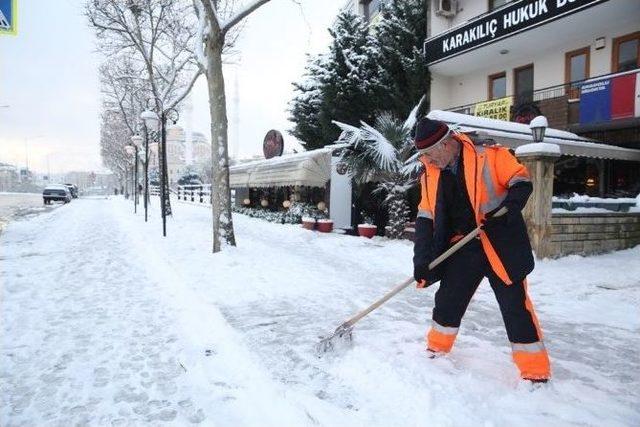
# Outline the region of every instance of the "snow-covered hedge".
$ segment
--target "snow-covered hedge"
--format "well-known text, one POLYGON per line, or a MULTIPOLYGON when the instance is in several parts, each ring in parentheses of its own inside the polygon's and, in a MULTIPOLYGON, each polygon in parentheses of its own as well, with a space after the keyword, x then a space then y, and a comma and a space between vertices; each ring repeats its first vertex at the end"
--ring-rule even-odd
POLYGON ((250 217, 262 219, 271 222, 285 224, 300 224, 303 217, 309 217, 315 219, 323 219, 327 218, 326 213, 317 209, 315 206, 308 204, 294 202, 287 211, 271 211, 267 209, 247 207, 233 207, 233 212, 239 213, 250 217))

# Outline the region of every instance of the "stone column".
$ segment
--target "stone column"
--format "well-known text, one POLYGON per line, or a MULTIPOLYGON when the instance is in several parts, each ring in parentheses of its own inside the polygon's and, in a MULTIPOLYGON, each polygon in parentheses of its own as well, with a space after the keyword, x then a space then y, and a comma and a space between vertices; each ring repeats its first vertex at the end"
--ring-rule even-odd
POLYGON ((533 185, 533 191, 523 212, 524 218, 526 222, 532 246, 537 258, 545 258, 553 255, 553 247, 551 243, 552 226, 551 221, 551 214, 554 174, 554 163, 561 154, 559 146, 555 144, 541 143, 534 143, 521 146, 516 149, 516 156, 528 169, 533 185))

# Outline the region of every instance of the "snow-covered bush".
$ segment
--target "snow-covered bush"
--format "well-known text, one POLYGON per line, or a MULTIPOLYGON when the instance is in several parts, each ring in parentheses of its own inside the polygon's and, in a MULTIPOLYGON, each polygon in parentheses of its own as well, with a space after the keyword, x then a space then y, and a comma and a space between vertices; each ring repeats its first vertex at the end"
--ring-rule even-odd
POLYGON ((303 216, 316 219, 326 219, 327 217, 326 213, 317 209, 316 207, 310 204, 295 202, 293 202, 287 211, 271 211, 267 209, 246 207, 239 207, 233 206, 233 212, 239 213, 251 217, 265 220, 271 222, 285 224, 301 224, 303 216))
POLYGON ((348 149, 344 150, 342 159, 349 165, 350 173, 355 182, 360 184, 370 181, 377 182, 376 192, 385 194, 385 203, 389 218, 389 228, 387 236, 391 238, 402 238, 405 225, 408 219, 409 209, 406 199, 406 192, 416 184, 421 165, 418 159, 418 154, 414 146, 411 132, 416 120, 416 115, 421 105, 422 101, 413 110, 404 124, 387 113, 379 115, 374 127, 362 122, 360 128, 334 121, 343 131, 339 142, 350 144, 348 149))

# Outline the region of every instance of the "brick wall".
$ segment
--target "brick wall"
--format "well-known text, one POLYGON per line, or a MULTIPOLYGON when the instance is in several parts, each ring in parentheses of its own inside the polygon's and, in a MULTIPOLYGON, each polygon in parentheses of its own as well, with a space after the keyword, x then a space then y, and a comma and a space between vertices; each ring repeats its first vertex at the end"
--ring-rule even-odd
POLYGON ((587 213, 583 214, 552 214, 552 232, 550 246, 552 257, 558 257, 573 254, 580 254, 585 255, 629 248, 640 244, 640 213, 587 213))
POLYGON ((566 95, 559 97, 551 98, 538 101, 537 104, 542 114, 547 117, 550 128, 561 129, 566 129, 569 122, 568 111, 568 99, 566 95))
MULTIPOLYGON (((588 255, 630 248, 640 244, 640 213, 596 213, 592 214, 552 214, 552 232, 549 251, 554 258, 574 254, 588 255)), ((415 223, 407 223, 404 237, 410 240, 414 238, 415 223)))

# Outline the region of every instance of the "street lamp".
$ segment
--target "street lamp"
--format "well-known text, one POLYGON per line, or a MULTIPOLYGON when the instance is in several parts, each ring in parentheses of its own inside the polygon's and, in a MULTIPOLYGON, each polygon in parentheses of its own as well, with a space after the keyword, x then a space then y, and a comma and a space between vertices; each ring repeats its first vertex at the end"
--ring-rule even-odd
POLYGON ((166 236, 166 217, 170 212, 170 207, 168 189, 167 156, 166 137, 166 121, 170 120, 175 124, 179 118, 179 114, 176 109, 171 108, 167 110, 160 108, 161 111, 160 118, 156 112, 149 109, 142 112, 140 116, 144 122, 147 131, 155 131, 158 127, 159 123, 161 135, 159 147, 157 143, 148 143, 148 148, 155 153, 160 151, 159 160, 159 164, 161 192, 161 209, 163 224, 163 236, 166 236))
POLYGON ((139 181, 138 175, 139 153, 139 149, 142 145, 143 139, 140 135, 136 133, 130 138, 135 148, 135 187, 136 185, 134 196, 134 213, 137 213, 137 205, 139 202, 138 179, 139 181))
POLYGON ((144 122, 148 130, 157 130, 159 119, 158 115, 153 111, 151 110, 144 110, 140 115, 140 117, 144 122))
POLYGON ((542 142, 544 139, 545 133, 548 126, 548 122, 545 116, 538 116, 531 120, 529 125, 533 138, 533 142, 542 142))
POLYGON ((167 155, 166 124, 167 120, 171 120, 175 126, 179 118, 179 114, 177 110, 171 107, 170 109, 162 111, 160 119, 161 121, 161 159, 162 163, 161 174, 162 192, 161 190, 162 202, 163 226, 163 235, 166 236, 166 215, 171 214, 169 196, 170 198, 168 175, 167 155))
POLYGON ((144 196, 145 218, 146 223, 148 220, 148 202, 149 200, 148 183, 149 149, 149 136, 150 132, 153 132, 157 129, 158 117, 156 113, 150 110, 145 110, 140 115, 144 125, 144 138, 145 146, 144 157, 145 161, 144 168, 144 196))
POLYGON ((137 213, 138 193, 138 147, 141 142, 142 138, 136 134, 131 137, 132 143, 125 146, 125 150, 129 155, 134 157, 134 165, 133 176, 134 213, 137 213))

